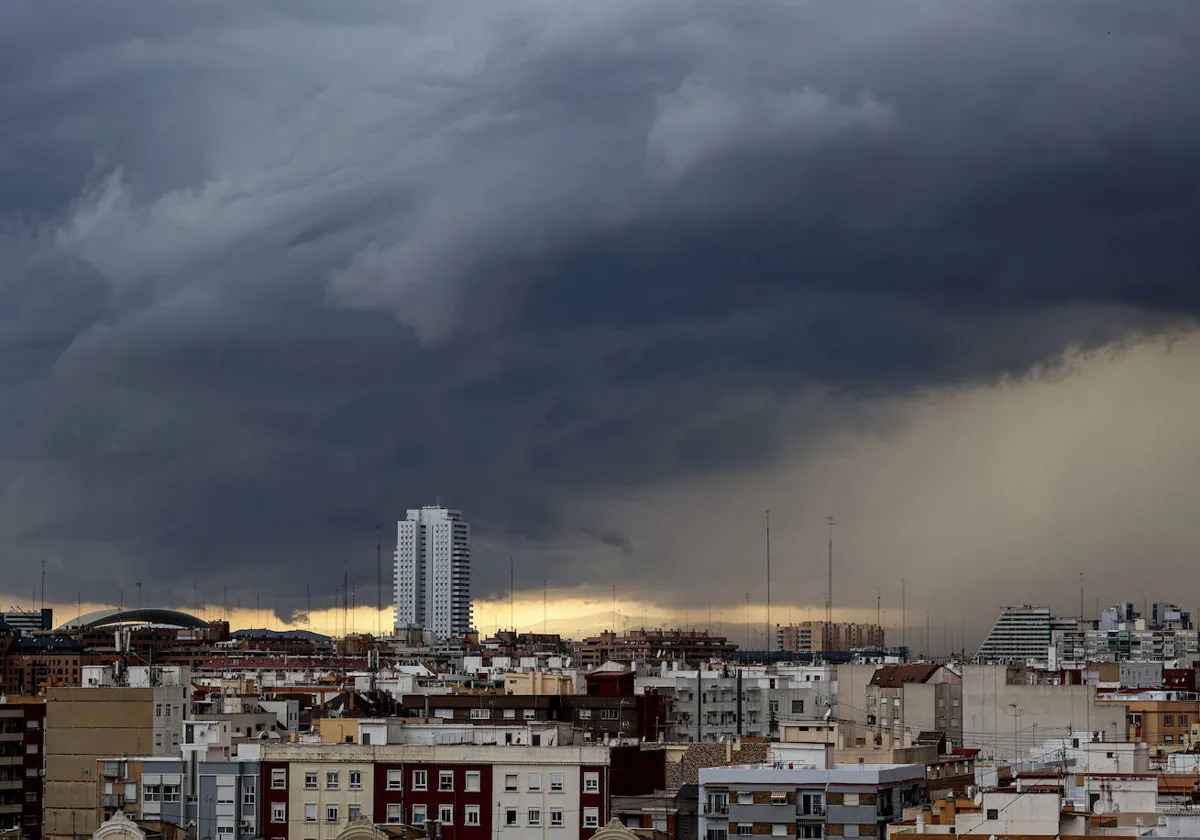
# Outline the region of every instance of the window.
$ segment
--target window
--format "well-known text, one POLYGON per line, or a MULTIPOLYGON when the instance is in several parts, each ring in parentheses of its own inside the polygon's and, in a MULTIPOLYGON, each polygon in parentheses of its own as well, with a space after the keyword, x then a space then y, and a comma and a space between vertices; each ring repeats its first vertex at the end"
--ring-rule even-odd
POLYGON ((467 792, 481 792, 481 775, 480 771, 465 771, 465 781, 464 790, 467 792))
POLYGON ((802 815, 814 816, 819 816, 824 814, 824 800, 820 794, 804 794, 800 797, 799 810, 802 815))
POLYGON ((510 708, 503 709, 503 718, 507 720, 515 720, 515 710, 510 708))
POLYGON ((792 714, 803 714, 805 710, 805 700, 792 700, 791 707, 792 714))
POLYGON ((584 793, 599 793, 599 773, 595 772, 588 772, 584 774, 584 782, 583 789, 584 793))
POLYGON ((536 709, 523 709, 523 719, 527 721, 534 720, 536 719, 536 709))
POLYGON ((541 809, 532 808, 527 810, 527 825, 530 827, 541 827, 541 809))
POLYGON ((137 785, 135 782, 125 783, 124 792, 124 800, 128 803, 133 803, 137 801, 137 785))
POLYGON ((999 813, 999 809, 991 809, 987 809, 986 820, 997 820, 999 813))
POLYGON ((339 819, 339 806, 336 804, 326 804, 326 821, 330 823, 337 823, 339 819))
POLYGON ((753 794, 749 792, 739 792, 737 795, 737 805, 753 805, 753 794))
POLYGON ((311 772, 305 772, 304 777, 304 788, 308 790, 315 790, 318 786, 318 776, 317 772, 313 771, 311 772))
POLYGON ((470 710, 470 718, 473 720, 488 720, 491 716, 491 710, 486 708, 475 708, 470 710))
POLYGON ((771 791, 771 805, 787 804, 787 793, 783 791, 771 791))
POLYGON ((180 785, 174 784, 170 785, 164 785, 163 790, 163 802, 168 803, 176 803, 180 802, 180 785))
POLYGON ((467 805, 464 809, 464 824, 468 826, 480 826, 480 805, 467 805))
POLYGON ((554 808, 549 810, 550 826, 553 827, 564 827, 564 810, 560 808, 554 808))
POLYGON ((162 718, 162 704, 155 704, 155 717, 162 718))
POLYGON ((618 720, 620 715, 619 709, 601 709, 601 719, 606 720, 618 720))
POLYGON ((347 818, 349 822, 353 822, 361 817, 361 805, 357 804, 350 804, 347 809, 347 818))
POLYGON ((1173 744, 1173 736, 1169 734, 1164 736, 1164 744, 1169 745, 1173 744))
POLYGON ((317 822, 317 803, 307 803, 304 805, 305 821, 308 822, 317 822))
POLYGON ((389 803, 386 807, 386 822, 390 824, 400 824, 402 820, 402 805, 398 803, 389 803))
POLYGON ((1188 726, 1188 716, 1185 714, 1179 714, 1178 717, 1178 725, 1183 726, 1188 726))
POLYGON ((412 824, 419 824, 425 822, 427 817, 427 806, 423 804, 412 805, 412 824))
POLYGON ((860 804, 860 797, 858 793, 844 793, 843 805, 849 807, 858 807, 860 804))
POLYGON ((284 823, 286 820, 286 807, 285 803, 280 803, 272 803, 271 818, 271 822, 276 823, 284 823))
POLYGON ((505 812, 505 825, 510 827, 518 825, 518 812, 516 808, 507 808, 505 812))
POLYGON ((234 826, 217 826, 217 836, 234 836, 234 826))
POLYGON ((26 728, 31 730, 35 730, 39 728, 39 721, 31 719, 31 720, 26 721, 26 728))
POLYGON ((38 798, 37 792, 33 791, 25 791, 25 802, 36 802, 38 798))
POLYGON ((361 771, 349 771, 348 776, 348 785, 349 789, 354 790, 361 789, 362 785, 362 778, 361 771))
POLYGON ((412 787, 414 791, 423 791, 427 790, 428 778, 426 770, 414 770, 412 776, 413 783, 412 787))
POLYGON ((563 792, 564 788, 564 774, 560 772, 550 773, 550 792, 563 792))
POLYGON ((254 807, 256 803, 256 792, 254 788, 250 787, 243 790, 242 803, 244 807, 254 807))
POLYGON ((1168 714, 1163 716, 1163 724, 1167 726, 1174 725, 1173 715, 1168 714))
POLYGON ((402 771, 398 770, 388 770, 387 775, 386 790, 400 790, 402 787, 402 771))
POLYGON ((326 790, 338 790, 340 787, 340 775, 338 771, 326 772, 326 790))
POLYGON ((518 774, 505 774, 505 791, 512 792, 518 790, 518 774))
POLYGON ((144 786, 143 791, 143 801, 148 803, 161 801, 162 785, 155 785, 149 784, 144 786))
POLYGON ((541 746, 541 734, 536 732, 531 734, 531 742, 532 746, 541 746))
POLYGON ((541 773, 528 773, 528 791, 541 791, 541 773))
POLYGON ((585 719, 590 719, 592 716, 590 709, 581 709, 583 708, 577 710, 577 717, 582 720, 585 719))
POLYGON ((441 719, 453 720, 454 716, 453 709, 435 709, 434 716, 441 719))
POLYGON ((444 771, 439 771, 439 791, 446 792, 452 792, 454 789, 454 775, 453 771, 444 771))
POLYGON ((823 837, 823 825, 819 823, 814 824, 803 824, 799 826, 797 837, 806 840, 812 840, 823 837))
POLYGON ((453 825, 453 805, 449 804, 443 804, 439 806, 439 821, 444 825, 453 825))
POLYGON ((753 825, 749 823, 741 823, 737 825, 737 836, 753 836, 753 825))
POLYGON ((595 828, 599 826, 599 809, 595 807, 592 807, 583 809, 584 828, 595 828))

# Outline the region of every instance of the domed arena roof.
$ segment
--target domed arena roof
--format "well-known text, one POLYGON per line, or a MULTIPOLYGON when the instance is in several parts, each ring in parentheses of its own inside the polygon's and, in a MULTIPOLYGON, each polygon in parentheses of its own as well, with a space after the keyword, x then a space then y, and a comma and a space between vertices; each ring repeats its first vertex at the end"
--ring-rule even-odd
POLYGON ((58 629, 65 630, 112 627, 129 624, 137 624, 181 628, 200 628, 208 626, 208 622, 189 614, 174 610, 154 608, 142 609, 106 609, 84 614, 61 625, 58 629))

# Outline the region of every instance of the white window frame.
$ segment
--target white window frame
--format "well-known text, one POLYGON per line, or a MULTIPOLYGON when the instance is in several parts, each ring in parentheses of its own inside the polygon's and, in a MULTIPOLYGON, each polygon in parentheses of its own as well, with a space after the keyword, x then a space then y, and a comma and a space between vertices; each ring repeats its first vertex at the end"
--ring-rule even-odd
POLYGON ((315 803, 304 803, 304 821, 307 823, 316 823, 318 816, 318 805, 315 803))
POLYGON ((403 807, 401 803, 387 803, 385 819, 387 824, 401 824, 403 820, 403 807))
POLYGON ((588 807, 583 809, 583 828, 599 828, 599 807, 588 807))
POLYGON ((403 770, 387 770, 386 790, 393 791, 398 791, 403 789, 403 770))
POLYGON ((271 823, 286 823, 286 803, 275 802, 271 804, 271 823))
POLYGON ((358 790, 362 788, 362 775, 361 771, 354 770, 356 771, 348 771, 348 789, 353 790, 358 790))
POLYGON ((481 792, 481 771, 465 771, 464 778, 464 792, 481 792))
POLYGON ((454 792, 454 770, 439 770, 439 783, 438 792, 454 792))
POLYGON ((242 794, 242 803, 243 807, 248 807, 253 808, 256 804, 256 791, 254 787, 248 787, 243 789, 242 794))
POLYGON ((427 804, 414 804, 412 807, 412 823, 415 825, 427 821, 428 817, 427 804))
POLYGON ((519 773, 509 773, 505 774, 504 789, 507 792, 514 792, 519 790, 519 773))
POLYGON ((531 772, 527 774, 527 779, 528 791, 533 792, 540 792, 542 781, 540 772, 531 772))
POLYGON ((560 793, 564 792, 565 782, 565 775, 561 772, 553 772, 549 774, 549 791, 552 793, 560 793))
POLYGON ((585 772, 583 778, 583 793, 599 793, 600 789, 599 772, 585 772))
POLYGON ((271 772, 271 790, 287 790, 287 773, 285 768, 274 768, 271 772))
POLYGON ((464 825, 476 827, 480 825, 481 812, 479 805, 464 805, 464 825))
POLYGON ((340 811, 339 804, 335 803, 327 803, 325 807, 325 822, 337 824, 340 820, 340 811))
POLYGON ((550 820, 549 824, 551 828, 559 828, 564 827, 564 809, 560 808, 550 808, 549 813, 550 820))
POLYGON ((353 822, 361 817, 361 804, 357 803, 352 803, 347 805, 347 822, 353 822))
POLYGON ((541 808, 529 808, 527 811, 527 825, 530 827, 541 827, 542 823, 541 808))
POLYGON ((505 820, 504 827, 515 827, 519 825, 519 809, 515 807, 510 806, 505 808, 505 820))
POLYGON ((438 811, 438 819, 441 824, 446 825, 454 825, 454 806, 451 804, 444 804, 439 804, 438 811))
POLYGON ((528 721, 536 720, 536 709, 523 709, 523 720, 528 721))
POLYGON ((326 771, 326 781, 325 790, 340 790, 340 771, 326 771))
POLYGON ((428 791, 428 770, 414 770, 412 773, 412 791, 428 791))
POLYGON ((515 720, 515 709, 509 708, 505 708, 503 711, 503 719, 510 720, 515 720))
POLYGON ((304 775, 304 790, 316 790, 319 786, 319 773, 316 771, 306 771, 304 775))

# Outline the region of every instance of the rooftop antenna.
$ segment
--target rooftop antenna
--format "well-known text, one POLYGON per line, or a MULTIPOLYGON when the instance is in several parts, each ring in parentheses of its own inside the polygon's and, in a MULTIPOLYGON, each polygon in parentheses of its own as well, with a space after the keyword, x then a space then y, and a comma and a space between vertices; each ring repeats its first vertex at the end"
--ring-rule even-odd
POLYGON ((882 628, 881 617, 881 592, 880 587, 877 586, 877 619, 876 626, 882 628))
POLYGON ((41 561, 41 594, 40 609, 44 612, 45 606, 45 560, 44 557, 41 561))
POLYGON ((377 635, 382 635, 382 575, 381 542, 381 526, 377 523, 375 527, 376 543, 377 581, 377 604, 376 631, 377 635))
POLYGON ((1084 621, 1084 572, 1079 572, 1080 584, 1080 621, 1084 621))
POLYGON ((142 584, 139 580, 137 583, 136 581, 137 595, 137 607, 140 611, 141 607, 141 592, 142 584))
MULTIPOLYGON (((350 596, 351 600, 350 615, 352 619, 354 616, 356 605, 356 584, 351 584, 350 596)), ((351 624, 351 631, 355 631, 355 626, 351 624)))
POLYGON ((746 650, 748 651, 752 648, 751 641, 751 632, 750 609, 750 599, 749 592, 745 592, 746 612, 746 627, 747 637, 746 650))
POLYGON ((835 522, 833 516, 831 515, 826 517, 826 523, 828 530, 828 584, 826 606, 826 622, 829 627, 832 623, 833 597, 833 534, 835 522))
POLYGON ((923 648, 923 659, 927 659, 930 651, 929 613, 929 609, 926 609, 926 613, 925 634, 923 648))
MULTIPOLYGON (((905 600, 906 590, 905 579, 902 577, 901 584, 902 617, 901 624, 901 628, 902 646, 907 649, 907 638, 906 613, 906 604, 905 600)), ((905 656, 907 660, 907 650, 906 649, 905 656)))
MULTIPOLYGON (((227 582, 223 582, 223 619, 228 622, 229 616, 227 594, 227 582)), ((140 605, 140 594, 139 596, 139 607, 140 605)))
POLYGON ((261 618, 261 594, 256 592, 256 624, 261 618))
POLYGON ((306 582, 306 628, 311 632, 312 625, 311 620, 311 597, 310 584, 306 582))
POLYGON ((543 633, 544 635, 548 634, 548 620, 547 597, 547 582, 545 578, 543 580, 543 611, 544 615, 543 622, 543 633))
POLYGON ((770 609, 770 510, 766 509, 765 516, 766 556, 766 614, 764 644, 764 649, 770 649, 771 622, 770 609))
POLYGON ((515 631, 515 585, 514 562, 513 558, 510 554, 510 628, 513 632, 513 637, 514 649, 516 640, 515 631))
POLYGON ((81 590, 77 590, 77 608, 78 612, 77 614, 77 618, 81 616, 82 612, 81 607, 81 590))
POLYGON ((348 580, 348 558, 344 558, 343 564, 344 568, 344 577, 342 593, 343 609, 343 636, 346 635, 346 631, 348 626, 348 595, 349 591, 348 580))
POLYGON ((196 578, 193 578, 193 598, 197 616, 200 616, 200 603, 196 578))

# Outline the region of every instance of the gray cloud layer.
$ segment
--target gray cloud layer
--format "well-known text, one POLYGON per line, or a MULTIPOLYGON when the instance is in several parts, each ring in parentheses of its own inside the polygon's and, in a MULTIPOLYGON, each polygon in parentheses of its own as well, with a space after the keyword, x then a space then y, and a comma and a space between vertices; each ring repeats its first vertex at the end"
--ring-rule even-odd
POLYGON ((462 2, 413 9, 389 3, 245 3, 215 8, 129 2, 94 5, 17 2, 0 30, 0 261, 3 512, 0 535, 11 592, 26 592, 38 556, 87 597, 115 599, 119 580, 143 579, 153 597, 188 602, 192 583, 268 594, 281 611, 337 581, 344 555, 371 565, 374 524, 437 495, 471 513, 481 537, 480 589, 502 586, 498 556, 526 551, 531 574, 569 585, 592 581, 609 562, 641 562, 665 590, 689 561, 589 515, 587 501, 759 470, 832 431, 881 423, 875 402, 929 387, 968 388, 1052 362, 1069 346, 1093 348, 1191 324, 1199 308, 1198 262, 1200 14, 1190 2, 1015 3, 985 7, 948 2, 877 3, 462 2))

